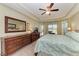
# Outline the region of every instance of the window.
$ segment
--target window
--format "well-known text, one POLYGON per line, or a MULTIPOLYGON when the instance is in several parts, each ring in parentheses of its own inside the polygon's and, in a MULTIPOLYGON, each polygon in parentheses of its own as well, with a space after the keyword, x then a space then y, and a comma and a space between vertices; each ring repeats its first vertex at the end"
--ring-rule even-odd
POLYGON ((49 24, 48 27, 48 32, 51 31, 53 33, 57 34, 57 24, 49 24))

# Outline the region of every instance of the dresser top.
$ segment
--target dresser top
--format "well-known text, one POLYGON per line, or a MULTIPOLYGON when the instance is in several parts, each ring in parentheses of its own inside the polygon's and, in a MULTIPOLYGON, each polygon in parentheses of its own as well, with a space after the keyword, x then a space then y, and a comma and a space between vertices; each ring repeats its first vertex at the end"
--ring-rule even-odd
POLYGON ((31 34, 27 32, 19 32, 17 33, 8 33, 0 34, 0 37, 6 38, 18 36, 26 34, 31 34))

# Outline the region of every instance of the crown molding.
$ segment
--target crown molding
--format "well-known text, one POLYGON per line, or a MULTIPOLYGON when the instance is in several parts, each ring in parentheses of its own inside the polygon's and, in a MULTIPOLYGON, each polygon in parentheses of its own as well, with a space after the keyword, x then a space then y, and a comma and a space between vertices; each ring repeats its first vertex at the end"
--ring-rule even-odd
MULTIPOLYGON (((27 7, 24 7, 22 4, 18 4, 21 8, 25 9, 30 15, 29 17, 33 18, 33 17, 40 20, 40 18, 36 16, 35 14, 33 14, 33 11, 30 11, 27 7), (32 16, 34 16, 32 17, 32 16)), ((36 21, 37 21, 37 20, 36 21)))
POLYGON ((1 5, 10 9, 17 12, 22 15, 28 18, 37 22, 41 22, 36 20, 35 19, 35 18, 31 16, 27 15, 26 15, 23 13, 13 8, 11 8, 4 4, 1 4, 1 5))
POLYGON ((70 13, 74 13, 72 12, 78 4, 75 4, 68 13, 63 17, 68 18, 69 18, 73 16, 75 13, 73 15, 69 16, 70 13))
MULTIPOLYGON (((34 13, 33 15, 33 11, 31 11, 27 8, 26 8, 21 4, 16 4, 28 12, 26 13, 28 14, 23 14, 23 13, 19 11, 9 7, 10 9, 14 10, 23 15, 26 17, 28 17, 28 18, 33 20, 37 22, 48 22, 57 21, 61 21, 67 18, 67 16, 71 13, 74 8, 75 8, 76 4, 69 10, 65 16, 55 18, 53 18, 58 20, 53 20, 51 18, 46 20, 47 21, 43 21, 41 21, 39 17, 37 17, 34 13), (52 21, 48 21, 47 20, 51 20, 52 21), (27 11, 27 9, 28 9, 28 10, 27 11), (40 20, 37 20, 38 19, 40 20)), ((5 4, 5 6, 6 6, 6 5, 5 4)), ((7 5, 7 7, 8 7, 8 6, 7 5)))

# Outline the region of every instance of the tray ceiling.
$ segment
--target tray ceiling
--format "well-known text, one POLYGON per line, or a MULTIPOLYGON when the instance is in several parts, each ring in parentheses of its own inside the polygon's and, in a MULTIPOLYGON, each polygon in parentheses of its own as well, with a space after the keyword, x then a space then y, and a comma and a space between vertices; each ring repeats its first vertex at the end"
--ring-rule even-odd
POLYGON ((66 16, 69 15, 67 14, 71 12, 70 11, 74 8, 75 4, 76 3, 55 3, 53 7, 54 8, 52 9, 57 8, 60 10, 58 11, 54 12, 56 11, 53 12, 52 11, 50 16, 45 14, 43 15, 40 14, 44 12, 38 9, 40 8, 44 8, 45 10, 47 5, 48 7, 49 3, 6 3, 2 4, 4 5, 17 11, 27 16, 27 15, 34 19, 38 21, 55 21, 58 19, 56 18, 61 18, 66 16))

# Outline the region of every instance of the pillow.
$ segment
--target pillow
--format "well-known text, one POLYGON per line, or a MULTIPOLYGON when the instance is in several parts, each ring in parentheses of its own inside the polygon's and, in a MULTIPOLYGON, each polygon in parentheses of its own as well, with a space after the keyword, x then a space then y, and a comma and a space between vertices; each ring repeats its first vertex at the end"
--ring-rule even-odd
POLYGON ((69 32, 65 34, 67 36, 75 40, 79 41, 79 33, 75 32, 69 32))

